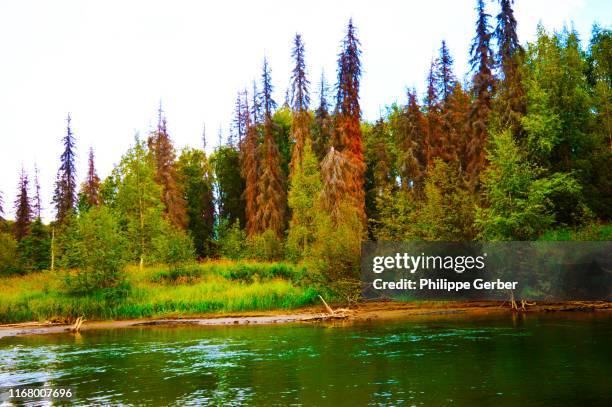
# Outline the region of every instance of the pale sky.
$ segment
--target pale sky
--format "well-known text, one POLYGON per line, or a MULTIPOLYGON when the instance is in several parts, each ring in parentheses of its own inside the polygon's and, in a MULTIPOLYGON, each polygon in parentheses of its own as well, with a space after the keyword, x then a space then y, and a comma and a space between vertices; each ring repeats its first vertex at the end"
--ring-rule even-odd
MULTIPOLYGON (((405 102, 405 87, 414 87, 422 93, 429 62, 438 49, 442 39, 446 39, 455 61, 455 72, 461 79, 466 73, 470 41, 474 35, 475 0, 288 1, 175 1, 1 0, 0 5, 0 190, 4 196, 5 217, 12 218, 18 176, 22 164, 32 180, 35 162, 40 169, 45 221, 53 218, 51 199, 68 112, 72 115, 72 128, 77 140, 79 184, 85 174, 88 149, 94 147, 98 174, 103 179, 133 142, 135 131, 144 138, 155 123, 158 104, 161 99, 168 119, 168 129, 177 149, 187 146, 200 147, 202 130, 205 122, 210 150, 217 145, 219 126, 227 136, 237 91, 245 87, 251 90, 253 78, 260 79, 262 61, 265 54, 271 66, 276 101, 281 105, 289 82, 292 40, 296 31, 302 34, 306 48, 306 62, 314 89, 323 68, 330 83, 335 81, 337 55, 348 19, 353 17, 363 49, 361 101, 365 120, 376 119, 384 107, 396 101, 405 102)), ((608 0, 517 0, 514 8, 521 42, 533 39, 538 21, 551 30, 574 24, 585 44, 594 21, 610 26, 612 8, 608 0)), ((497 13, 497 2, 487 1, 491 15, 497 13)), ((313 100, 318 99, 313 88, 313 100)))

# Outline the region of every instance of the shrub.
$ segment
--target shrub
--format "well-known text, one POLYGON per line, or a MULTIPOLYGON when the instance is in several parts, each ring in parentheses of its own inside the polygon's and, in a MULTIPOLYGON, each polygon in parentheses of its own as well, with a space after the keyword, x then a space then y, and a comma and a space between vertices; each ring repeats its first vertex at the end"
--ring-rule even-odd
POLYGON ((67 263, 79 265, 75 270, 68 273, 66 277, 67 286, 71 292, 79 294, 90 293, 99 290, 105 290, 105 297, 114 296, 109 293, 114 289, 121 292, 126 291, 124 271, 127 255, 125 237, 121 234, 117 219, 110 210, 104 207, 99 207, 82 214, 71 223, 67 234, 68 238, 65 244, 65 250, 71 256, 65 256, 59 263, 65 269, 67 263))
POLYGON ((219 248, 219 252, 221 256, 229 259, 238 260, 247 257, 247 239, 246 232, 240 228, 239 220, 237 219, 229 228, 227 225, 227 221, 223 220, 219 228, 219 238, 218 242, 219 248))
POLYGON ((283 257, 283 247, 282 240, 277 236, 275 232, 269 229, 262 233, 254 236, 247 240, 250 256, 258 260, 267 261, 277 260, 283 257))
POLYGON ((192 239, 182 231, 170 226, 168 231, 162 235, 156 236, 153 240, 153 246, 157 254, 156 258, 168 265, 170 271, 176 272, 180 272, 187 263, 194 261, 195 257, 195 251, 192 239))
POLYGON ((17 243, 11 234, 2 232, 0 232, 0 275, 7 275, 16 273, 20 271, 17 262, 17 243))

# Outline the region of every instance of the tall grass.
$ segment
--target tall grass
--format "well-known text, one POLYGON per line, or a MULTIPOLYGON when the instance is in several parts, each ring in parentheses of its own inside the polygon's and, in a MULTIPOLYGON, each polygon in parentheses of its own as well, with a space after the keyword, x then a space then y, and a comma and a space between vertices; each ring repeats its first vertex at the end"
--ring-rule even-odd
POLYGON ((64 286, 62 273, 45 271, 22 276, 0 278, 0 322, 5 323, 39 320, 68 320, 84 315, 89 319, 126 319, 131 318, 192 316, 202 314, 253 311, 294 308, 310 304, 316 300, 317 291, 314 287, 302 286, 297 283, 305 270, 297 266, 280 263, 235 263, 227 261, 218 261, 189 266, 179 270, 170 271, 164 266, 143 268, 127 267, 127 279, 131 288, 125 297, 111 298, 103 291, 84 296, 69 295, 64 286))

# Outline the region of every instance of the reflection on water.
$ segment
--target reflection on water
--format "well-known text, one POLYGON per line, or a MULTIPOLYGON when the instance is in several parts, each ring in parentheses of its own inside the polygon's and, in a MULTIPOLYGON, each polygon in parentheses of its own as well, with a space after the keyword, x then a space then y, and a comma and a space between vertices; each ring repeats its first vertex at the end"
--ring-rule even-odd
POLYGON ((531 405, 611 405, 612 318, 608 315, 544 315, 514 318, 507 315, 494 317, 451 317, 397 321, 382 321, 348 325, 289 325, 279 326, 147 328, 86 331, 79 336, 67 334, 6 338, 0 339, 0 394, 9 386, 74 386, 77 396, 69 404, 84 405, 303 405, 493 405, 500 406, 531 405))

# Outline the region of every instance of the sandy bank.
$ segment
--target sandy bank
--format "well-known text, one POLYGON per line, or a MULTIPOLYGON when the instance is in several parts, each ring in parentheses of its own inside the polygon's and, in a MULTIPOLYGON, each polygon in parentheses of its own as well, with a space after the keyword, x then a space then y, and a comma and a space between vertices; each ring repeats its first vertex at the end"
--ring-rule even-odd
MULTIPOLYGON (((379 301, 359 303, 344 311, 339 311, 334 315, 330 315, 323 306, 315 306, 291 310, 277 310, 262 312, 231 314, 178 316, 165 318, 111 321, 88 321, 83 324, 81 331, 98 329, 135 328, 162 326, 172 327, 179 326, 248 325, 287 323, 311 323, 338 320, 353 322, 381 319, 394 319, 415 317, 444 316, 455 314, 470 315, 485 315, 512 312, 507 305, 497 302, 433 302, 421 303, 417 302, 407 303, 379 301)), ((581 302, 545 303, 528 306, 524 312, 531 313, 560 312, 612 312, 612 302, 581 302)), ((70 331, 70 325, 50 323, 30 322, 26 323, 0 325, 0 337, 41 334, 65 333, 70 331)))

